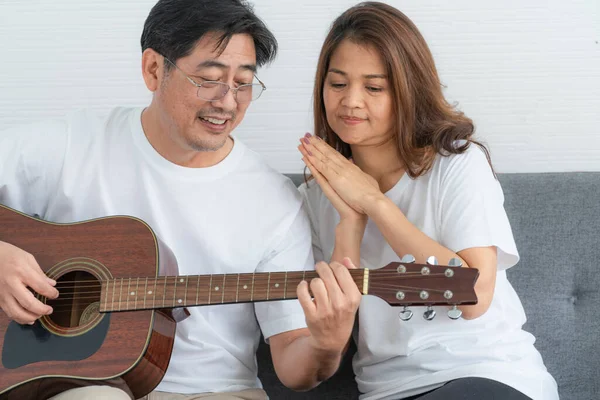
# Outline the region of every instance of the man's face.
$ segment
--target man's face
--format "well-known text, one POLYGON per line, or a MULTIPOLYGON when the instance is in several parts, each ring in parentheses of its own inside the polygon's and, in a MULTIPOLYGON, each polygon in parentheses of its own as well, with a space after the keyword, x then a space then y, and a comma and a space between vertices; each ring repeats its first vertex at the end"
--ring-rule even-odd
POLYGON ((174 62, 180 70, 170 65, 171 69, 163 75, 154 97, 159 106, 159 116, 162 127, 166 127, 171 139, 184 149, 196 151, 216 151, 222 147, 233 130, 242 120, 248 107, 248 102, 238 103, 234 97, 233 92, 229 91, 223 98, 211 101, 198 97, 198 88, 187 79, 186 75, 199 85, 208 80, 226 83, 232 88, 245 84, 252 83, 256 67, 256 56, 253 38, 246 34, 237 34, 232 36, 226 48, 219 54, 215 51, 216 37, 212 35, 205 35, 189 55, 174 62))

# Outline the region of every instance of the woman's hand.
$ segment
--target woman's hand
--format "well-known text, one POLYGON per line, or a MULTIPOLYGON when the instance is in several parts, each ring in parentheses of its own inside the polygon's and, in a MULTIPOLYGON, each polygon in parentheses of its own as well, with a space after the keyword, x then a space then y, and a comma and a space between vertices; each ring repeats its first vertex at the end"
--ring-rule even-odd
POLYGON ((302 144, 298 147, 303 156, 303 161, 309 169, 312 175, 334 207, 338 211, 341 221, 347 221, 353 223, 358 222, 362 225, 366 224, 367 216, 363 213, 358 212, 346 203, 336 192, 331 186, 328 181, 311 162, 309 158, 310 156, 308 152, 302 144))
MULTIPOLYGON (((341 201, 361 215, 365 215, 368 202, 372 201, 382 195, 377 181, 319 138, 307 134, 302 140, 299 149, 304 156, 303 160, 331 202, 341 215, 340 208, 345 208, 341 201)), ((342 210, 348 214, 347 209, 342 210)))

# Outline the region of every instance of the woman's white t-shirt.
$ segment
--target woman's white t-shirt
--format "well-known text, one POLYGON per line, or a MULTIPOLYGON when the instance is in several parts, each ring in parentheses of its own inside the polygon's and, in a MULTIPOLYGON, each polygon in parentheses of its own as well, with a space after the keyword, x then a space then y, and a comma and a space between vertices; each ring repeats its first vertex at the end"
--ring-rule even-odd
MULTIPOLYGON (((354 369, 362 399, 396 399, 415 395, 438 387, 451 380, 463 377, 482 377, 499 381, 517 389, 535 400, 558 400, 557 384, 548 372, 539 353, 534 346, 535 337, 522 329, 526 317, 520 300, 506 276, 506 270, 516 264, 519 259, 510 224, 503 205, 504 194, 479 146, 471 145, 463 155, 437 156, 431 171, 414 180, 405 174, 385 195, 399 207, 411 223, 440 244, 455 252, 474 247, 496 246, 498 250, 497 280, 493 300, 487 312, 475 320, 452 320, 446 317, 447 307, 434 307, 438 315, 432 322, 421 318, 425 307, 411 307, 415 317, 408 321, 399 320, 399 309, 374 296, 364 296, 360 305, 358 333, 355 337, 358 350, 354 360, 354 369)), ((305 198, 312 226, 313 248, 316 261, 330 260, 334 250, 335 228, 339 221, 339 215, 315 180, 299 187, 305 198)), ((369 219, 361 247, 360 267, 379 269, 392 261, 399 261, 399 257, 388 244, 373 221, 369 219)))

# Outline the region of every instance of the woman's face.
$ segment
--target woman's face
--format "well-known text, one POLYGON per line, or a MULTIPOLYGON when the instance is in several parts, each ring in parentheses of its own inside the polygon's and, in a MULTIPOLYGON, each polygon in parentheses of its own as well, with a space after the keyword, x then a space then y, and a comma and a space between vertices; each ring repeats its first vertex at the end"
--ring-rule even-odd
POLYGON ((345 39, 333 53, 330 62, 323 88, 323 97, 327 119, 332 130, 339 136, 342 141, 351 145, 378 145, 388 141, 393 136, 394 114, 392 108, 392 94, 384 63, 376 50, 370 46, 359 45, 345 39))

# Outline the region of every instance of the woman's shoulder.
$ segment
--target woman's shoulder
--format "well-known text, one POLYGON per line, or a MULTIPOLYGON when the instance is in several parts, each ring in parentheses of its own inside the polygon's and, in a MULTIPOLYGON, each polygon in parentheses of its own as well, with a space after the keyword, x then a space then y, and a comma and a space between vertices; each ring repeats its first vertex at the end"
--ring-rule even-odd
POLYGON ((438 154, 432 166, 430 173, 437 175, 442 178, 444 177, 460 175, 476 175, 482 177, 493 177, 494 175, 489 153, 487 149, 473 142, 467 142, 462 140, 454 142, 454 147, 457 149, 466 145, 467 147, 463 152, 450 154, 446 153, 438 154))

